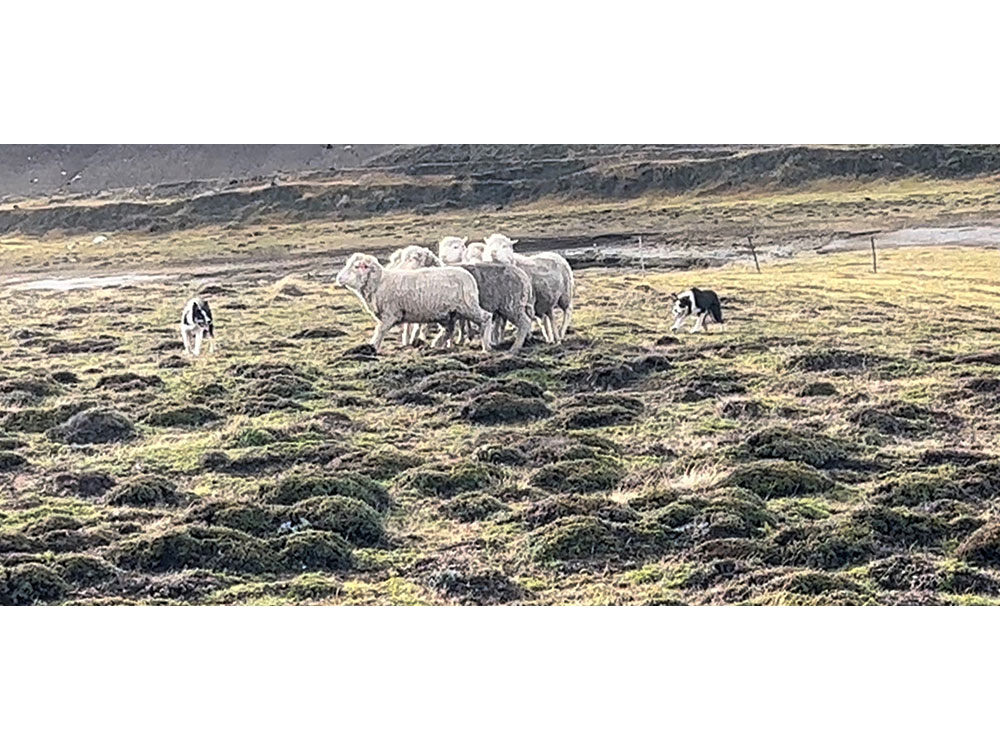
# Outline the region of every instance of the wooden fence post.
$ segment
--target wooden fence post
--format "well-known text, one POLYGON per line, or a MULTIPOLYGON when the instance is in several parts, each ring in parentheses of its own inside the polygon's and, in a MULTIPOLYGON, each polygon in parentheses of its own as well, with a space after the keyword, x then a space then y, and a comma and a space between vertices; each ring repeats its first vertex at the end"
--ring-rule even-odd
POLYGON ((874 236, 873 234, 870 238, 872 258, 873 273, 877 273, 877 263, 876 248, 874 236))
POLYGON ((761 272, 759 264, 758 257, 756 253, 755 247, 753 243, 752 236, 748 236, 747 238, 750 249, 754 260, 757 273, 761 272))

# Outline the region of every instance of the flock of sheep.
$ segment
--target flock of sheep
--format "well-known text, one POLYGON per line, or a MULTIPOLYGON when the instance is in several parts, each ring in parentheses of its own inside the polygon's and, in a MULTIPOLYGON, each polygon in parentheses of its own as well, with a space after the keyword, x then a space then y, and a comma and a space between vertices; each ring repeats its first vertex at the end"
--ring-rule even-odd
POLYGON ((431 345, 445 348, 470 337, 477 327, 484 352, 501 343, 508 322, 516 331, 511 353, 519 352, 537 319, 545 342, 558 343, 566 336, 572 313, 575 278, 567 261, 557 253, 543 252, 529 256, 514 252, 515 241, 501 234, 493 234, 484 241, 466 244, 467 238, 445 237, 438 244, 438 254, 425 247, 413 245, 394 251, 384 267, 373 255, 354 253, 336 277, 337 284, 352 290, 377 323, 370 345, 378 351, 387 332, 395 325, 403 325, 402 344, 413 344, 421 331, 426 338, 428 325, 437 324, 441 327, 431 345), (562 310, 561 324, 556 325, 555 310, 562 310))

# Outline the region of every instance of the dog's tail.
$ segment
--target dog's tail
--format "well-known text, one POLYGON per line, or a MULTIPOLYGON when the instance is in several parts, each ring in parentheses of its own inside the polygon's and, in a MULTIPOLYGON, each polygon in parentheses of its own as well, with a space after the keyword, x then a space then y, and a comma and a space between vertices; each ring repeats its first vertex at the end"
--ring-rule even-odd
POLYGON ((712 316, 715 321, 720 324, 724 322, 723 319, 720 302, 716 298, 712 303, 709 309, 712 316))

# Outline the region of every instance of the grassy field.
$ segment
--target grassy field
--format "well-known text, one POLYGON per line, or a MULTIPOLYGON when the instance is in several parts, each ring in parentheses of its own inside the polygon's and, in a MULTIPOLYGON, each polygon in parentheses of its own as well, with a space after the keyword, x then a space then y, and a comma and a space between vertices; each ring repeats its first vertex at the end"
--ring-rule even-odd
MULTIPOLYGON (((515 358, 466 348, 444 353, 401 349, 396 334, 376 360, 353 351, 373 330, 353 295, 313 278, 235 274, 201 288, 216 309, 220 350, 193 362, 184 358, 176 328, 180 307, 198 282, 56 292, 3 289, 0 306, 9 333, 0 364, 0 603, 399 604, 798 604, 995 603, 1000 601, 1000 449, 1000 286, 1000 257, 995 251, 928 247, 885 251, 873 276, 867 254, 805 255, 754 275, 745 266, 667 274, 587 270, 579 272, 577 310, 569 339, 559 348, 536 342, 515 358), (726 330, 671 334, 667 293, 693 284, 720 292, 727 317, 726 330)), ((79 244, 95 268, 126 248, 147 260, 186 262, 236 239, 200 231, 153 239, 120 248, 79 244)), ((3 240, 8 266, 36 269, 60 240, 3 240)), ((329 238, 312 227, 285 227, 258 235, 262 243, 321 249, 329 238)), ((441 227, 448 217, 388 219, 408 231, 441 227)), ((395 241, 395 230, 373 231, 371 243, 395 241)), ((734 197, 697 199, 731 208, 734 197)))

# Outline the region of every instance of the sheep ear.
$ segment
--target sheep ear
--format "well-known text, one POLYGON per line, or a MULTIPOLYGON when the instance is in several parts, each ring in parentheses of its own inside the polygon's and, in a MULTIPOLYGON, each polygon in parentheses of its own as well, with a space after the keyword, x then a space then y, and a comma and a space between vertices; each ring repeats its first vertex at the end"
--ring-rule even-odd
POLYGON ((468 238, 467 236, 462 238, 462 243, 464 244, 467 242, 468 238))
POLYGON ((514 240, 511 240, 511 245, 518 244, 516 243, 520 240, 516 239, 512 239, 514 240))

